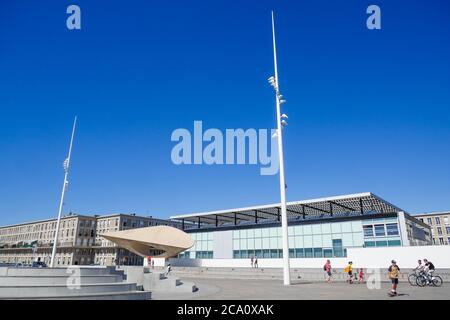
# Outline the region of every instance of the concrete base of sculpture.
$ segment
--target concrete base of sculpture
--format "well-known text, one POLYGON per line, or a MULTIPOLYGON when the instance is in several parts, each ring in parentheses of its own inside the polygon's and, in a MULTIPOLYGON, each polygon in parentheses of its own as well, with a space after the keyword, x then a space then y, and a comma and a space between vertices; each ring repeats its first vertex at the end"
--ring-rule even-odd
POLYGON ((155 292, 168 292, 191 293, 197 291, 195 283, 183 281, 171 275, 166 275, 164 272, 146 267, 134 266, 121 266, 119 270, 123 270, 126 278, 127 282, 135 283, 139 286, 142 286, 143 290, 155 292))

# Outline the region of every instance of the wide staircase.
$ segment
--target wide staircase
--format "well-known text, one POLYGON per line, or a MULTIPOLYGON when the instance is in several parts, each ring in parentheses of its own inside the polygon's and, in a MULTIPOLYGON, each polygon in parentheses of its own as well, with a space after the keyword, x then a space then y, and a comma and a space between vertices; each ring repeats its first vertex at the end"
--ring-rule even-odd
POLYGON ((0 267, 0 299, 41 299, 100 300, 147 300, 151 298, 151 292, 145 291, 135 283, 126 282, 123 272, 117 271, 112 267, 90 267, 46 268, 22 268, 0 267))
MULTIPOLYGON (((204 267, 173 267, 172 275, 181 278, 194 278, 199 279, 203 278, 220 279, 234 279, 257 280, 278 280, 283 279, 283 270, 278 268, 226 268, 210 267, 212 268, 204 267)), ((297 269, 291 269, 291 279, 302 279, 305 274, 297 269)), ((323 279, 323 275, 319 274, 320 279, 323 279)))

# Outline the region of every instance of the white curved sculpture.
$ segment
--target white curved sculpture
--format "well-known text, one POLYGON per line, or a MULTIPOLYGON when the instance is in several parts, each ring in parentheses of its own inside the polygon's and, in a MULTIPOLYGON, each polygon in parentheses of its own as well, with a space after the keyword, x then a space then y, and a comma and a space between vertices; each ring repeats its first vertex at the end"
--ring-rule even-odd
POLYGON ((140 228, 106 233, 101 235, 102 237, 115 243, 119 246, 132 252, 142 257, 151 256, 161 258, 168 258, 173 257, 190 248, 194 245, 194 242, 190 235, 179 229, 168 226, 155 226, 153 227, 140 228))

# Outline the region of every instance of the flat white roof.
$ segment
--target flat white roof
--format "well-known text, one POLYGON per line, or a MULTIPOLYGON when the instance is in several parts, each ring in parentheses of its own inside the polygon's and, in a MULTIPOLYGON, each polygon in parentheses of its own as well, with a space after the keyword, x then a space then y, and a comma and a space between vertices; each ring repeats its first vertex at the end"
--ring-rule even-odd
MULTIPOLYGON (((370 192, 321 198, 290 202, 287 203, 287 210, 288 218, 317 218, 335 216, 344 216, 348 214, 389 213, 404 211, 370 192)), ((171 216, 170 219, 207 224, 214 224, 218 226, 227 223, 242 221, 280 220, 281 203, 273 204, 247 207, 222 210, 171 216)))

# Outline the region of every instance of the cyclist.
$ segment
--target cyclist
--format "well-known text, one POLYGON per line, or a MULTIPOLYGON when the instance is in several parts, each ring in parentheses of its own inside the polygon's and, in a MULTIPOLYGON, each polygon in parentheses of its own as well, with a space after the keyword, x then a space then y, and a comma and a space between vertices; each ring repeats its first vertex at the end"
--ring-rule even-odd
POLYGON ((434 279, 433 276, 433 272, 435 271, 435 267, 433 263, 432 262, 427 260, 427 259, 422 260, 424 261, 425 266, 423 270, 425 273, 427 277, 427 283, 428 283, 434 279))
POLYGON ((418 266, 412 270, 417 271, 417 273, 420 273, 425 268, 425 264, 421 262, 423 261, 419 259, 418 262, 418 266))

